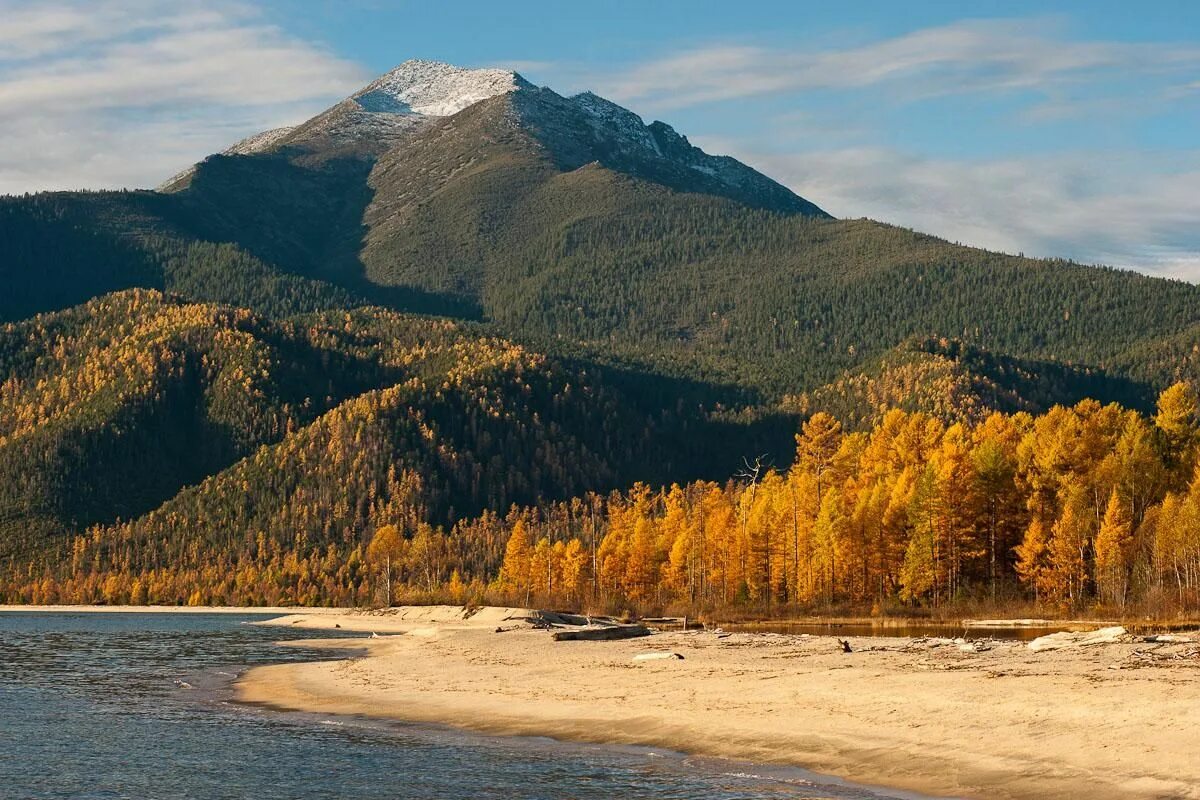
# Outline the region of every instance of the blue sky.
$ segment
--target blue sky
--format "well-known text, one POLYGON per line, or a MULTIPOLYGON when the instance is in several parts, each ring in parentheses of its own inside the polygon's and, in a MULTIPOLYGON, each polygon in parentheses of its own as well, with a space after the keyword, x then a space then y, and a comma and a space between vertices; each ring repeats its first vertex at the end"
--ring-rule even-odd
POLYGON ((301 120, 407 58, 432 58, 469 66, 511 66, 535 82, 566 93, 590 88, 652 119, 664 119, 709 151, 732 153, 841 217, 870 216, 972 244, 1034 255, 1063 256, 1200 281, 1200 3, 1186 2, 804 2, 562 2, 452 3, 308 0, 209 2, 200 11, 162 0, 0 0, 0 133, 10 145, 0 152, 0 191, 148 185, 255 130, 301 120))

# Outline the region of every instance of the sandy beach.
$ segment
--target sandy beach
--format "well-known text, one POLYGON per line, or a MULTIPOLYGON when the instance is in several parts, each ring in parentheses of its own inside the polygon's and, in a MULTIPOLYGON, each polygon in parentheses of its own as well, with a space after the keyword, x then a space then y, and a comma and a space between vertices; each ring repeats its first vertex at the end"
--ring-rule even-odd
MULTIPOLYGON (((851 780, 938 795, 986 798, 1200 798, 1200 736, 1195 725, 1200 706, 1200 644, 1123 641, 1036 651, 1019 642, 852 638, 850 654, 833 637, 681 631, 618 641, 553 641, 549 632, 524 621, 529 611, 488 608, 464 620, 461 608, 400 608, 392 614, 305 613, 274 619, 267 624, 374 632, 354 658, 253 668, 238 684, 239 699, 280 708, 447 724, 487 733, 541 735, 580 741, 656 746, 696 754, 796 765, 851 780), (681 658, 636 658, 647 653, 678 654, 681 658)), ((326 641, 328 647, 345 649, 346 641, 326 641)))

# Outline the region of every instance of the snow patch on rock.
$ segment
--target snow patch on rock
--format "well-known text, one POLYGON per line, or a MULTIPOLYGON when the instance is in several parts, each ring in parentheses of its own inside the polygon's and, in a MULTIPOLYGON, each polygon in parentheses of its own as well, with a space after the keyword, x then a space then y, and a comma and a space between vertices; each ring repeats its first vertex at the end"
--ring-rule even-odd
POLYGON ((265 131, 255 134, 236 143, 222 152, 226 155, 248 155, 266 150, 285 137, 294 130, 294 126, 286 126, 265 131))
POLYGON ((623 143, 646 149, 660 156, 663 155, 661 149, 642 119, 639 115, 613 102, 588 91, 569 98, 590 116, 597 132, 623 143))
POLYGON ((409 113, 439 117, 450 116, 474 104, 496 96, 514 91, 529 84, 515 72, 501 69, 470 69, 435 61, 409 60, 379 78, 353 97, 365 110, 392 113, 409 113))

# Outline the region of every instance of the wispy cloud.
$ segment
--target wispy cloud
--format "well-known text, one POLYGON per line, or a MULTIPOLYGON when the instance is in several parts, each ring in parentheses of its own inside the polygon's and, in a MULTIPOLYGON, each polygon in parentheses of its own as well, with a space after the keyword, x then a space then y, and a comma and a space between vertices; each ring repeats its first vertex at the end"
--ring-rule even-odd
POLYGON ((708 149, 742 158, 838 216, 866 216, 911 227, 974 245, 1041 256, 1060 256, 1200 281, 1200 150, 1180 151, 1161 146, 1177 129, 1141 147, 1135 131, 1140 121, 1174 113, 1185 126, 1200 92, 1200 43, 1102 41, 1073 38, 1062 19, 1035 18, 957 22, 850 46, 791 49, 721 44, 686 50, 612 72, 593 73, 588 80, 603 94, 650 113, 682 113, 700 122, 691 138, 708 149), (729 109, 776 108, 776 113, 737 134, 721 133, 729 109), (945 122, 940 133, 922 124, 931 109, 945 122), (933 98, 940 102, 915 109, 909 104, 933 98), (997 126, 1014 135, 1008 142, 997 126), (1058 125, 1052 136, 1038 133, 1058 125))
MULTIPOLYGON (((1023 102, 1005 109, 1006 120, 1031 128, 1080 118, 1097 131, 1200 99, 1200 45, 1072 40, 1057 19, 958 22, 851 46, 792 49, 723 44, 691 49, 613 71, 578 63, 527 61, 503 62, 559 89, 592 88, 643 113, 714 104, 690 113, 686 133, 707 149, 741 157, 839 216, 867 216, 912 227, 975 245, 1039 255, 1061 255, 1200 281, 1200 151, 1139 150, 1131 140, 1113 139, 1104 150, 1071 143, 1052 153, 999 157, 981 147, 973 159, 944 157, 933 141, 920 156, 879 133, 907 120, 906 100, 945 97, 952 120, 956 102, 1021 91, 1023 102), (743 98, 770 98, 773 110, 740 129, 760 128, 753 138, 716 138, 743 98), (815 92, 825 92, 825 103, 805 102, 815 92), (875 109, 893 106, 891 117, 875 109)), ((149 186, 249 133, 300 120, 369 80, 358 65, 271 25, 250 5, 223 0, 191 8, 166 0, 0 0, 0 193, 53 188, 149 186)))
POLYGON ((753 46, 714 45, 691 50, 637 65, 617 74, 597 77, 602 89, 617 99, 667 109, 750 96, 823 89, 846 90, 889 85, 908 97, 1000 90, 1048 90, 1086 82, 1096 82, 1114 74, 1126 78, 1141 74, 1176 74, 1191 76, 1200 65, 1200 47, 1103 41, 1070 41, 1056 35, 1057 25, 1052 19, 968 21, 924 29, 855 47, 801 52, 753 46))
POLYGON ((194 10, 167 0, 37 2, 33 0, 0 0, 0 136, 7 143, 0 151, 0 192, 50 188, 154 185, 178 169, 256 130, 297 120, 366 81, 362 68, 266 23, 254 9, 241 4, 216 2, 194 10))
POLYGON ((1200 151, 1177 155, 1158 164, 1143 154, 1098 153, 984 160, 956 160, 914 157, 886 148, 845 148, 786 155, 740 151, 736 141, 701 140, 708 149, 734 153, 840 216, 881 219, 972 245, 1034 256, 1074 258, 1085 263, 1100 263, 1195 281, 1200 275, 1200 151))

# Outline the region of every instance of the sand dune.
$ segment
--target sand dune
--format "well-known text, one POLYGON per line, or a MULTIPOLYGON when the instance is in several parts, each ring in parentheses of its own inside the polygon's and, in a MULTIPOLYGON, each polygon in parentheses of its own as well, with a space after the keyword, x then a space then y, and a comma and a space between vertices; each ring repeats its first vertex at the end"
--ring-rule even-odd
POLYGON ((273 620, 274 624, 373 631, 381 636, 363 641, 363 656, 333 661, 254 668, 239 683, 240 699, 283 708, 450 724, 488 733, 544 735, 584 741, 661 746, 692 753, 792 764, 864 782, 943 795, 996 798, 1200 798, 1200 661, 1195 644, 1110 643, 1038 653, 1015 641, 969 648, 955 643, 892 638, 852 639, 853 653, 845 654, 834 638, 761 634, 667 633, 630 641, 553 642, 549 634, 522 621, 528 611, 489 608, 466 620, 459 609, 433 609, 404 609, 391 616, 304 614, 273 620), (674 652, 683 659, 634 659, 646 652, 674 652))

